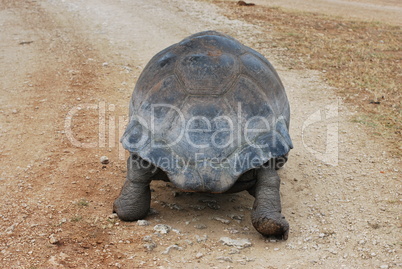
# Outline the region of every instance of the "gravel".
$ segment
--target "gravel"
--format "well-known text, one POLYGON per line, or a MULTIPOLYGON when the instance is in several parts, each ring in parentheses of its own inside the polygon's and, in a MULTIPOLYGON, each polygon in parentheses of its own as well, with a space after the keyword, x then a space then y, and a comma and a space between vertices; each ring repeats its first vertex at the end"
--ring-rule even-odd
POLYGON ((173 249, 181 251, 183 248, 178 246, 179 245, 174 244, 176 245, 172 245, 166 248, 166 250, 161 253, 164 254, 169 254, 169 252, 173 249))
POLYGON ((138 220, 137 223, 138 226, 148 226, 149 224, 150 223, 146 220, 138 220))
POLYGON ((159 224, 155 225, 153 229, 158 233, 162 234, 166 234, 170 232, 172 230, 171 226, 163 224, 159 224))
POLYGON ((195 255, 196 260, 197 259, 199 259, 203 257, 205 255, 203 253, 199 252, 195 255))
POLYGON ((221 237, 219 241, 223 243, 223 245, 233 246, 238 248, 240 249, 248 247, 250 247, 252 244, 249 239, 232 239, 228 237, 221 237))
POLYGON ((213 217, 212 219, 220 222, 224 224, 230 224, 230 220, 219 217, 213 217))
POLYGON ((101 164, 108 164, 109 162, 109 158, 107 156, 104 156, 100 157, 100 160, 101 164))
POLYGON ((59 243, 59 239, 53 234, 52 233, 49 237, 49 241, 51 244, 55 244, 59 243))

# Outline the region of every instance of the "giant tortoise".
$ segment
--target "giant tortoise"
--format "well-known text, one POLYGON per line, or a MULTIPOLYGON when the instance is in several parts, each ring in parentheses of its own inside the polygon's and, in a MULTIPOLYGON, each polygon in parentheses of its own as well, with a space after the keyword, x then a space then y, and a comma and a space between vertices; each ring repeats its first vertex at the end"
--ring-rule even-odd
POLYGON ((290 115, 288 100, 281 80, 271 64, 262 55, 227 35, 214 31, 207 31, 195 34, 165 49, 154 56, 146 66, 139 78, 132 95, 129 111, 130 119, 125 132, 121 139, 122 146, 130 152, 127 164, 127 178, 119 196, 114 203, 114 211, 122 221, 132 221, 144 218, 149 211, 151 198, 150 185, 151 180, 161 179, 170 181, 179 189, 193 192, 228 193, 246 190, 255 197, 251 216, 253 225, 257 231, 266 236, 272 236, 288 239, 289 224, 281 213, 280 189, 280 179, 276 171, 287 161, 288 152, 293 146, 288 132, 290 115))

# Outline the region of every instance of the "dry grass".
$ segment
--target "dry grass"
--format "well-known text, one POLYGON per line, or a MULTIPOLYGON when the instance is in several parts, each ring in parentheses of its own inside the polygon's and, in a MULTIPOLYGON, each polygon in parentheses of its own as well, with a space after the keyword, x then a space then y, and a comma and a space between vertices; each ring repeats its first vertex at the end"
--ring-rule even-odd
POLYGON ((282 63, 289 68, 302 69, 306 68, 322 71, 324 77, 330 85, 336 87, 338 94, 343 97, 345 101, 355 106, 359 115, 355 117, 354 121, 365 124, 371 128, 372 132, 388 141, 397 152, 402 148, 402 119, 401 112, 402 92, 401 87, 402 83, 401 60, 402 32, 400 27, 378 23, 360 22, 352 21, 310 13, 285 11, 279 8, 272 8, 260 6, 250 7, 240 7, 232 2, 214 2, 225 10, 228 17, 261 26, 266 35, 258 36, 258 49, 264 49, 275 50, 275 54, 281 54, 286 61, 282 63))

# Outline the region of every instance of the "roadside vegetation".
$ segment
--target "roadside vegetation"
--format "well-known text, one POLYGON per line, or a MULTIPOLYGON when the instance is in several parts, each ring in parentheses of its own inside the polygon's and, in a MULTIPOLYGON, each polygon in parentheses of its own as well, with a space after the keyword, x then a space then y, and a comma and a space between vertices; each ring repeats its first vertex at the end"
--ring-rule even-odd
POLYGON ((255 41, 257 49, 268 49, 281 57, 283 66, 294 69, 310 69, 320 71, 329 85, 334 87, 338 94, 346 102, 356 107, 357 114, 350 121, 366 125, 372 134, 380 137, 390 145, 390 149, 396 156, 401 156, 402 142, 402 70, 401 66, 402 54, 402 34, 401 27, 375 22, 352 21, 340 18, 305 12, 297 12, 284 10, 276 7, 252 6, 240 6, 233 2, 221 1, 213 1, 226 11, 225 15, 232 19, 242 20, 261 27, 265 33, 257 37, 255 41))

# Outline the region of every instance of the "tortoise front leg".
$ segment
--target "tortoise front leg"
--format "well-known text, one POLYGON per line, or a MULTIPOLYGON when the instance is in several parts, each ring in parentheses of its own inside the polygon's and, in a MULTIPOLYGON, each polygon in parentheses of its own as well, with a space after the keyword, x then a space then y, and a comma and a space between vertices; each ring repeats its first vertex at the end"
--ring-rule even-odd
POLYGON ((256 230, 265 236, 275 236, 288 240, 289 225, 285 218, 281 213, 280 188, 280 179, 274 168, 261 168, 256 171, 257 177, 256 183, 253 189, 249 191, 255 198, 251 217, 252 219, 252 223, 256 230))
POLYGON ((119 196, 115 201, 113 207, 113 212, 117 213, 119 218, 124 221, 133 221, 145 218, 149 211, 151 198, 150 185, 153 176, 156 174, 157 170, 155 167, 144 160, 132 154, 127 161, 127 177, 119 196))

